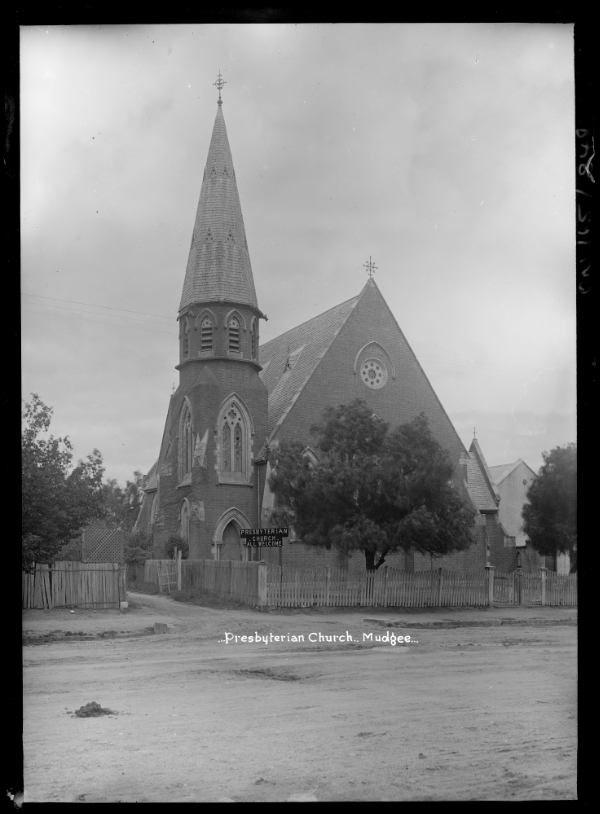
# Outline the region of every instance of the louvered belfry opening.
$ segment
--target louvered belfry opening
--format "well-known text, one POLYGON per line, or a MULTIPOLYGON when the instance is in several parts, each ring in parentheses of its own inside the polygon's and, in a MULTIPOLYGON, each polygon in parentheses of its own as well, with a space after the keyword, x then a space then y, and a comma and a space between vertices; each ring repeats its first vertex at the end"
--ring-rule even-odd
POLYGON ((230 351, 239 352, 240 348, 240 335, 239 322, 235 317, 231 317, 228 322, 229 336, 229 343, 228 347, 230 351))
POLYGON ((201 353, 212 353, 213 347, 213 328, 212 321, 206 316, 201 323, 201 353))

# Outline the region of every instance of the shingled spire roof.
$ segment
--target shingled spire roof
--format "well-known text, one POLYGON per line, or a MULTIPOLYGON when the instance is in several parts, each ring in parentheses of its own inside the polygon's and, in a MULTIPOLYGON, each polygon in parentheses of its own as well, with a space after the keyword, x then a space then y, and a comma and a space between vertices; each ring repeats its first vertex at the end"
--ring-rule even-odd
POLYGON ((203 178, 179 310, 193 303, 221 299, 258 308, 243 219, 230 148, 221 104, 219 102, 203 178))

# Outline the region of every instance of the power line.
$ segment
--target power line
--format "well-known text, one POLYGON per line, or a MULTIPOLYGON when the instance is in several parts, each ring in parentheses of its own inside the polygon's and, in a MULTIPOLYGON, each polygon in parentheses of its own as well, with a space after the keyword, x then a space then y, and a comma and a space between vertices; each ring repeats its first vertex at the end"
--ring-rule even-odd
MULTIPOLYGON (((120 327, 154 333, 152 334, 160 333, 174 337, 178 334, 155 329, 146 329, 138 326, 134 326, 126 324, 94 320, 90 320, 82 317, 73 316, 68 314, 64 314, 39 311, 33 311, 30 309, 25 308, 22 310, 41 315, 43 315, 71 319, 105 325, 111 325, 115 327, 120 327)), ((122 317, 115 316, 115 318, 120 318, 122 317)))
POLYGON ((174 318, 166 315, 148 314, 128 309, 122 309, 114 307, 99 305, 77 301, 73 301, 65 299, 51 297, 43 295, 38 295, 26 293, 24 291, 24 296, 46 299, 48 299, 59 302, 64 302, 82 305, 109 310, 114 310, 129 313, 134 313, 147 316, 153 316, 170 320, 174 318))
MULTIPOLYGON (((540 372, 540 368, 519 368, 507 365, 493 365, 464 361, 449 361, 444 357, 422 353, 417 358, 438 364, 461 367, 487 369, 493 371, 503 372, 514 371, 523 375, 530 375, 540 372)), ((129 314, 134 314, 168 320, 173 325, 173 318, 163 315, 141 312, 130 309, 122 309, 89 303, 26 293, 24 296, 51 300, 55 302, 62 302, 109 310, 118 311, 129 314)), ((60 306, 38 303, 30 303, 30 304, 66 310, 73 310, 60 306)), ((125 319, 145 322, 134 317, 126 317, 115 314, 106 316, 112 316, 116 319, 125 319)), ((274 332, 266 331, 260 331, 263 336, 274 336, 274 332)), ((544 375, 553 371, 541 369, 544 375)), ((93 312, 78 312, 102 316, 93 312)), ((136 327, 121 324, 121 327, 136 327)), ((31 313, 48 313, 46 312, 35 311, 31 313)), ((117 324, 100 322, 97 324, 117 324)), ((167 335, 176 336, 174 332, 167 335)), ((489 377, 493 378, 508 378, 506 377, 489 377)), ((86 321, 95 322, 95 320, 82 320, 86 321)), ((569 378, 567 375, 559 378, 569 378)), ((56 313, 55 316, 63 316, 56 313)), ((168 332, 158 331, 165 334, 168 332)), ((78 317, 70 317, 75 319, 78 317)))
MULTIPOLYGON (((153 324, 147 320, 140 319, 136 317, 125 316, 121 316, 117 314, 112 315, 108 315, 98 314, 92 311, 79 311, 66 306, 55 305, 43 303, 29 303, 41 307, 49 308, 53 308, 71 311, 75 310, 76 313, 87 313, 92 315, 113 317, 119 319, 125 319, 139 321, 144 322, 147 324, 153 324)), ((139 312, 132 312, 135 313, 141 313, 139 312)))

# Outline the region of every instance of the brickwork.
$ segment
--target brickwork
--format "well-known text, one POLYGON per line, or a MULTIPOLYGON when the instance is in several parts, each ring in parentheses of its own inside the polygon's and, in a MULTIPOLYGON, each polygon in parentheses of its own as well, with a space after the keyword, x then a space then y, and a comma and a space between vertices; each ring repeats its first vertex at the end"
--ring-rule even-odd
POLYGON ((466 450, 374 282, 366 287, 327 352, 306 383, 275 435, 274 439, 299 440, 310 444, 310 426, 320 419, 323 410, 326 406, 346 403, 356 398, 363 398, 378 416, 393 427, 411 420, 422 411, 428 417, 432 432, 443 447, 447 449, 455 465, 466 450), (355 362, 357 354, 364 346, 374 341, 379 344, 394 367, 395 379, 389 369, 386 386, 376 390, 367 388, 358 372, 364 357, 385 355, 379 350, 367 347, 355 362))
POLYGON ((215 357, 184 364, 180 370, 180 386, 172 397, 159 463, 160 485, 154 535, 155 544, 160 545, 169 535, 179 533, 181 508, 184 500, 188 501, 190 508, 189 536, 190 558, 209 559, 214 558, 213 539, 218 520, 227 510, 235 508, 250 526, 258 525, 258 515, 255 458, 267 435, 267 391, 258 374, 258 367, 236 359, 215 357), (232 393, 236 395, 249 415, 247 441, 249 448, 244 483, 220 483, 220 428, 216 425, 219 412, 225 401, 232 393), (191 406, 194 438, 208 438, 203 460, 194 459, 190 484, 182 485, 179 464, 179 428, 180 418, 185 402, 191 406))

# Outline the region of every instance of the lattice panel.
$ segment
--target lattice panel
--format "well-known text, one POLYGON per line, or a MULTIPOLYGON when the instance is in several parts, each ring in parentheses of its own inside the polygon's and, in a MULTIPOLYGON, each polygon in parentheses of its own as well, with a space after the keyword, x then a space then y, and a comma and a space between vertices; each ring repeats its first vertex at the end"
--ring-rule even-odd
POLYGON ((124 560, 124 535, 122 531, 116 528, 97 527, 86 527, 83 537, 83 541, 82 554, 84 562, 95 562, 100 563, 117 562, 122 563, 124 560))

